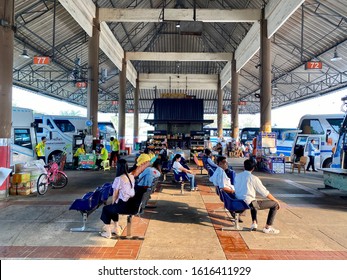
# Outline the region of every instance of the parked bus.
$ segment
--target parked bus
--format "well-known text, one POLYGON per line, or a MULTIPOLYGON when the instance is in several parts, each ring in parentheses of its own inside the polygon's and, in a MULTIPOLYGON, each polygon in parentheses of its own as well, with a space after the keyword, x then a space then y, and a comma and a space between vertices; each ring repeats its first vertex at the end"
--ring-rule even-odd
MULTIPOLYGON (((271 132, 275 132, 277 135, 277 154, 282 154, 285 156, 290 156, 292 149, 292 148, 297 131, 297 129, 293 128, 283 128, 273 127, 271 132)), ((248 144, 252 144, 252 140, 257 136, 259 132, 259 128, 255 127, 248 127, 241 129, 240 136, 240 140, 244 145, 248 144)))
POLYGON ((17 163, 21 163, 33 160, 36 158, 35 148, 37 143, 36 139, 33 110, 24 108, 14 107, 12 109, 12 117, 11 140, 11 148, 10 167, 17 163))
MULTIPOLYGON (((83 142, 84 138, 88 131, 87 121, 89 120, 85 117, 73 116, 60 116, 54 115, 34 114, 36 126, 37 141, 41 141, 41 137, 43 136, 47 137, 46 148, 46 161, 61 154, 63 152, 67 154, 66 162, 70 164, 73 160, 73 152, 77 149, 77 145, 83 142)), ((110 153, 110 137, 116 137, 116 131, 112 123, 113 122, 100 122, 98 125, 98 137, 103 136, 105 147, 110 153)))
MULTIPOLYGON (((205 135, 206 137, 210 137, 210 140, 212 144, 212 146, 215 146, 220 140, 218 137, 218 132, 217 128, 204 128, 205 135)), ((232 132, 230 128, 228 129, 223 129, 223 139, 224 139, 226 143, 230 142, 232 138, 231 137, 231 132, 232 132)))
POLYGON ((308 144, 313 138, 315 141, 315 146, 316 150, 315 157, 315 166, 320 167, 327 168, 331 166, 332 160, 332 150, 335 144, 339 139, 339 132, 342 122, 344 118, 344 114, 323 114, 321 115, 305 115, 300 119, 298 127, 299 131, 295 139, 292 151, 292 154, 295 154, 297 159, 304 155, 307 156, 308 154, 308 144))

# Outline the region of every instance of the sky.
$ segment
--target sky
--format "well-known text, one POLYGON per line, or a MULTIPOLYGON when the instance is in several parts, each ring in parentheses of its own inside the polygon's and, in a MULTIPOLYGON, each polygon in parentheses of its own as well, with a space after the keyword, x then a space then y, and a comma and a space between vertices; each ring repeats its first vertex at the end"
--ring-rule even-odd
MULTIPOLYGON (((342 113, 341 110, 342 103, 341 98, 347 95, 347 89, 336 92, 304 101, 285 106, 272 110, 271 118, 273 126, 289 128, 296 128, 301 117, 306 114, 333 114, 342 113)), ((86 108, 74 105, 61 101, 46 97, 14 87, 13 90, 13 106, 28 108, 38 112, 47 114, 58 115, 63 111, 79 111, 81 116, 86 116, 87 112, 86 108)), ((251 126, 259 126, 260 120, 259 114, 250 115, 240 115, 239 118, 240 127, 251 126)), ((99 113, 98 118, 101 121, 110 121, 113 114, 99 113)))

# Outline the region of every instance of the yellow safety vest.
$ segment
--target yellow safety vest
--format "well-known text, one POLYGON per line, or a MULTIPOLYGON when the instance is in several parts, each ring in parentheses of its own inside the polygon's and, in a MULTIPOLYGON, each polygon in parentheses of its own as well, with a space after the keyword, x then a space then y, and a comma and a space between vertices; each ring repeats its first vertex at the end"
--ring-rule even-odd
POLYGON ((119 151, 119 141, 116 139, 112 141, 110 141, 111 150, 114 151, 119 151))
POLYGON ((74 157, 78 157, 80 155, 85 155, 86 153, 84 149, 82 148, 78 148, 75 153, 74 156, 74 157))
POLYGON ((37 144, 35 148, 36 150, 37 155, 38 157, 42 157, 45 156, 45 145, 41 140, 41 142, 37 144))
POLYGON ((100 153, 100 159, 104 160, 103 161, 108 159, 108 150, 107 152, 106 148, 102 148, 101 152, 100 153))

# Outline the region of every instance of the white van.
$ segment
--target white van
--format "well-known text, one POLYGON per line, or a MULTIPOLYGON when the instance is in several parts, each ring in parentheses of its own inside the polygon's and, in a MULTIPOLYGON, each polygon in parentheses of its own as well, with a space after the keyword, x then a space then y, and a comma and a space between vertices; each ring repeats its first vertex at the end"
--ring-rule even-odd
MULTIPOLYGON (((87 117, 73 116, 45 115, 46 114, 35 114, 34 116, 36 125, 37 141, 41 141, 41 137, 45 136, 47 138, 46 147, 46 163, 53 158, 58 156, 62 153, 66 154, 66 162, 70 164, 73 160, 73 153, 77 148, 77 144, 82 143, 82 134, 87 134, 88 127, 87 125, 88 121, 87 117)), ((111 136, 116 137, 116 132, 112 123, 110 122, 101 122, 98 124, 99 134, 103 136, 105 140, 105 146, 110 152, 109 139, 111 136)))
POLYGON ((34 117, 33 110, 24 108, 14 107, 12 109, 12 118, 11 141, 11 161, 10 166, 13 166, 18 163, 22 163, 30 161, 36 159, 36 155, 35 148, 37 143, 36 139, 34 117))
POLYGON ((298 132, 293 145, 292 154, 296 155, 298 160, 302 156, 308 156, 308 144, 313 138, 315 141, 315 146, 316 150, 315 157, 315 167, 330 168, 332 161, 332 150, 334 146, 338 141, 339 137, 339 130, 345 114, 323 114, 321 115, 305 115, 300 119, 298 127, 298 132))

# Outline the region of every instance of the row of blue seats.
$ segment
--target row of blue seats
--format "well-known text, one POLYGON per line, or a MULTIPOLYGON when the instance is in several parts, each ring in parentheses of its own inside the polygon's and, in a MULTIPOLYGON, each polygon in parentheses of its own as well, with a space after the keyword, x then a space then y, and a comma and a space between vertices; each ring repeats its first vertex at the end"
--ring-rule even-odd
POLYGON ((86 227, 87 220, 90 214, 92 213, 102 205, 106 205, 108 198, 113 195, 112 183, 106 183, 100 187, 97 187, 94 191, 85 193, 81 198, 75 199, 71 205, 70 204, 69 210, 74 210, 78 211, 82 214, 82 218, 83 224, 80 228, 71 228, 70 231, 76 232, 86 231, 84 232, 93 231, 97 231, 94 229, 86 227))
MULTIPOLYGON (((174 176, 173 181, 175 183, 179 185, 180 186, 181 194, 184 194, 184 187, 188 182, 189 184, 189 178, 188 178, 186 173, 184 172, 178 172, 174 169, 172 167, 173 164, 171 160, 167 161, 162 163, 162 167, 163 181, 166 181, 166 175, 172 171, 174 176)), ((187 165, 186 168, 188 168, 187 165)))
MULTIPOLYGON (((101 229, 89 228, 86 225, 89 215, 99 208, 102 205, 106 205, 109 197, 113 195, 113 189, 111 183, 107 183, 102 186, 96 188, 93 192, 89 192, 84 195, 80 198, 74 200, 69 209, 70 210, 75 210, 79 211, 82 215, 83 224, 82 227, 76 228, 71 228, 70 231, 75 232, 99 232, 101 229)), ((143 213, 146 206, 150 198, 151 193, 153 193, 156 186, 157 180, 155 179, 152 184, 152 186, 148 186, 148 189, 137 185, 137 180, 135 186, 135 196, 128 201, 133 204, 132 211, 125 213, 118 213, 121 215, 127 215, 127 235, 123 238, 132 239, 143 239, 143 237, 137 236, 132 236, 131 232, 132 216, 139 216, 143 213)))

